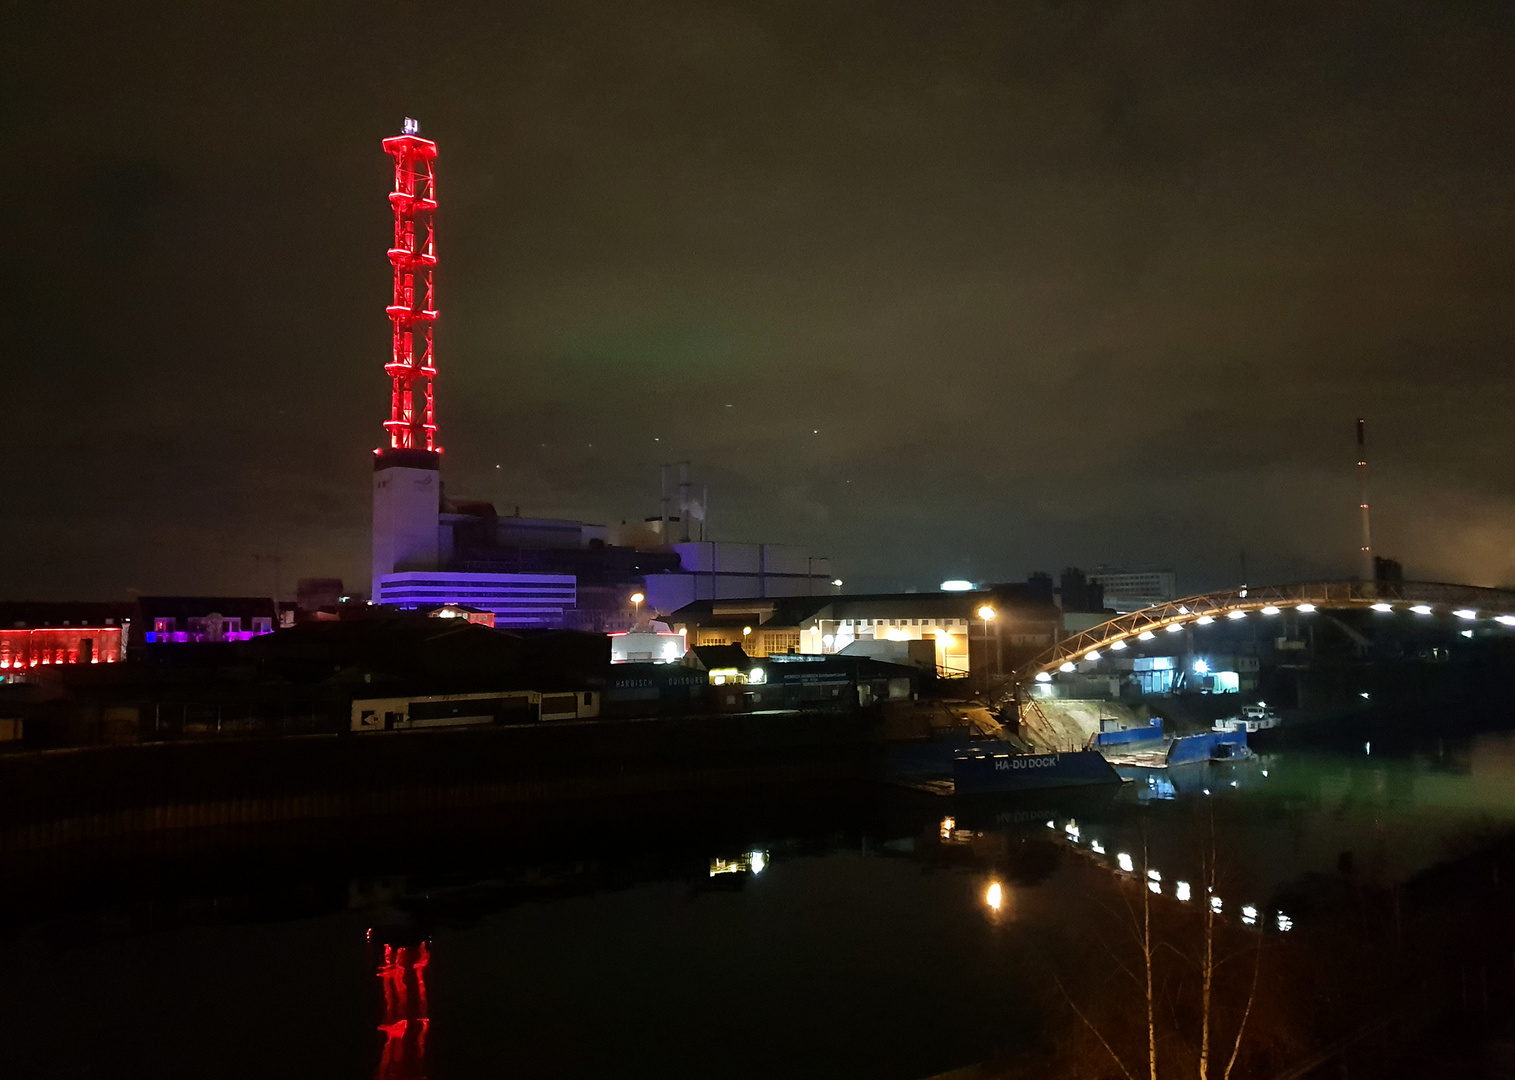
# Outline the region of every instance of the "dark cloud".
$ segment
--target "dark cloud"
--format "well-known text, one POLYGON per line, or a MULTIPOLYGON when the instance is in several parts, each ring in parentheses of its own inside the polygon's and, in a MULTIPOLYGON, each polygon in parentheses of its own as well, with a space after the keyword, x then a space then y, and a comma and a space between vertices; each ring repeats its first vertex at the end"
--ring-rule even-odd
POLYGON ((656 465, 688 457, 710 490, 719 535, 801 542, 833 557, 849 581, 893 586, 1129 559, 1175 565, 1195 587, 1234 579, 1243 549, 1253 578, 1346 572, 1353 550, 1352 418, 1370 416, 1379 543, 1417 575, 1488 583, 1515 578, 1515 430, 1512 8, 1502 4, 807 2, 618 4, 574 1, 483 5, 62 4, 10 10, 6 49, 18 257, 6 269, 15 310, 8 379, 7 594, 108 595, 123 588, 264 589, 274 552, 285 574, 365 575, 369 456, 385 404, 388 163, 377 142, 413 114, 441 144, 440 413, 450 487, 534 512, 617 522, 656 510, 656 465))

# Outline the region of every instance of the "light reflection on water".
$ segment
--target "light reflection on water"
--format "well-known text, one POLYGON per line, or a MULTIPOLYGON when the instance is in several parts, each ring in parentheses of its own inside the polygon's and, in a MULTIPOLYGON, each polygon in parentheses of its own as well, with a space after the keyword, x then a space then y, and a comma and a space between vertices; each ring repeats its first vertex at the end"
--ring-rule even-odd
POLYGON ((722 1075, 921 1077, 964 1065, 1035 1038, 1015 1018, 1033 1006, 1016 954, 1028 936, 1065 924, 1074 868, 1096 865, 1173 904, 1210 905, 1226 919, 1264 933, 1287 932, 1309 916, 1292 902, 1317 879, 1394 882, 1459 850, 1478 834, 1515 823, 1515 735, 1494 734, 1397 748, 1378 737, 1369 756, 1358 742, 1340 751, 1284 751, 1240 765, 1189 766, 1146 777, 1122 791, 1070 793, 994 805, 867 791, 847 805, 738 828, 732 836, 696 835, 679 815, 617 827, 603 819, 583 821, 530 851, 491 839, 436 856, 431 841, 390 843, 360 857, 326 857, 298 873, 280 862, 237 885, 173 893, 154 881, 119 906, 88 914, 90 932, 69 936, 21 919, 23 946, 10 950, 12 977, 0 984, 0 1012, 12 1025, 10 1076, 110 1071, 123 1045, 173 1057, 163 1074, 355 1075, 402 1080, 438 1075, 605 1075, 654 1069, 666 1077, 709 1075, 708 1049, 688 1032, 720 1029, 735 1017, 765 1037, 751 1060, 722 1060, 722 1075), (242 1069, 226 1069, 227 1045, 295 1016, 353 1044, 349 1068, 249 1036, 242 1069), (161 912, 237 910, 238 897, 273 888, 334 898, 293 920, 254 908, 240 921, 163 922, 161 912), (411 930, 372 943, 365 960, 351 949, 382 912, 405 912, 411 930), (161 921, 113 939, 99 928, 145 906, 161 921), (1198 864, 1213 825, 1220 875, 1212 895, 1198 864), (268 987, 227 958, 251 953, 270 958, 268 987), (278 965, 322 957, 319 977, 290 979, 278 965), (950 1026, 919 1022, 947 1014, 950 1026))
MULTIPOLYGON (((1466 852, 1487 837, 1515 827, 1515 734, 1498 731, 1460 740, 1434 739, 1391 750, 1381 741, 1374 755, 1363 749, 1280 751, 1235 764, 1204 763, 1165 769, 1121 767, 1131 782, 1121 797, 1088 818, 1049 821, 1114 873, 1141 874, 1139 851, 1146 850, 1150 890, 1160 894, 1161 875, 1192 879, 1205 852, 1213 848, 1227 886, 1210 899, 1214 910, 1238 912, 1242 924, 1290 931, 1296 920, 1275 899, 1318 892, 1331 880, 1349 880, 1358 885, 1385 885, 1404 881, 1418 871, 1466 852)), ((1182 881, 1182 899, 1187 899, 1190 887, 1182 881)))
POLYGON ((423 940, 410 946, 385 943, 376 973, 381 981, 383 993, 383 1014, 377 1029, 384 1035, 384 1043, 374 1080, 423 1080, 426 1076, 426 1041, 430 1023, 426 986, 426 969, 431 961, 428 942, 423 940))

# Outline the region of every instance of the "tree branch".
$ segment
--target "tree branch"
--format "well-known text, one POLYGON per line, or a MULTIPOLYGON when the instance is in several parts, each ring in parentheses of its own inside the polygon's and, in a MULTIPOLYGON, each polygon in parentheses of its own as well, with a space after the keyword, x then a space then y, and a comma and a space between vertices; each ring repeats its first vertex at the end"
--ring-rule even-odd
POLYGON ((1253 975, 1250 989, 1240 1026, 1237 1033, 1231 1056, 1224 1071, 1222 1080, 1228 1080, 1238 1057, 1243 1038, 1255 997, 1259 974, 1262 949, 1262 937, 1259 932, 1256 949, 1253 975))
POLYGON ((1052 978, 1070 1007, 1089 1030, 1093 1033, 1115 1062, 1127 1080, 1134 1080, 1132 1074, 1110 1045, 1099 1031, 1079 1008, 1068 993, 1058 977, 1054 974, 1052 978))

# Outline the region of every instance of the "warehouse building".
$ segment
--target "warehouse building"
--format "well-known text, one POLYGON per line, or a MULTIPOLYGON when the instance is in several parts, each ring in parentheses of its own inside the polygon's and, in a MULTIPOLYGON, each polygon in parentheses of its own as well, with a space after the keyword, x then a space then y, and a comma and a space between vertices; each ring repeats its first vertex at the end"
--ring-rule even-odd
POLYGON ((1026 599, 1023 586, 1012 585, 974 591, 704 600, 689 604, 667 617, 668 625, 691 645, 740 644, 749 656, 798 655, 861 655, 888 662, 919 664, 923 656, 939 676, 1002 675, 1054 645, 1061 633, 1061 616, 1056 606, 1026 599))

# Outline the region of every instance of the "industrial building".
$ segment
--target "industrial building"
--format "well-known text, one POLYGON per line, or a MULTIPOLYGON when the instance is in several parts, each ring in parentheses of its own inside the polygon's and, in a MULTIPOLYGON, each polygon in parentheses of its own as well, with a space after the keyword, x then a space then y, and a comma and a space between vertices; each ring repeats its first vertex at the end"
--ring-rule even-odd
POLYGON ((750 657, 764 657, 794 654, 868 656, 881 661, 933 668, 941 676, 954 677, 1004 674, 1054 645, 1061 635, 1061 613, 1055 606, 1028 598, 1026 586, 1008 585, 976 591, 703 600, 689 604, 668 616, 667 623, 693 646, 739 644, 750 657))
POLYGON ((1089 581, 1103 586, 1104 604, 1117 613, 1123 614, 1168 602, 1177 598, 1176 573, 1170 569, 1146 569, 1100 566, 1087 575, 1089 581))
POLYGON ((278 622, 274 599, 264 597, 225 597, 143 596, 137 602, 144 643, 150 645, 245 641, 272 632, 278 622))
POLYGON ((435 142, 420 137, 418 123, 408 118, 400 135, 383 140, 384 151, 394 159, 393 242, 387 253, 393 272, 393 292, 386 312, 392 328, 392 350, 384 369, 390 385, 389 419, 384 422, 387 443, 373 452, 372 602, 407 609, 455 603, 489 610, 501 628, 569 628, 602 632, 630 631, 641 602, 652 612, 667 612, 702 598, 826 594, 832 580, 830 563, 795 547, 716 541, 705 535, 707 497, 692 499, 687 463, 680 466, 678 514, 671 513, 668 468, 664 466, 661 514, 640 523, 616 528, 573 521, 500 515, 491 503, 450 498, 443 488, 437 418, 437 360, 433 329, 436 319, 435 142))
POLYGON ((244 641, 273 631, 277 618, 273 599, 260 597, 175 597, 145 596, 128 602, 0 602, 0 680, 24 681, 28 673, 40 668, 118 663, 127 659, 129 650, 195 643, 244 641))
POLYGON ((126 603, 31 602, 2 602, 0 606, 0 681, 18 681, 33 669, 61 665, 115 663, 125 660, 130 630, 137 612, 135 605, 126 603))

